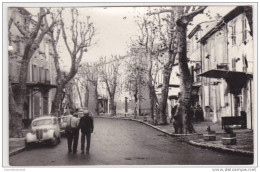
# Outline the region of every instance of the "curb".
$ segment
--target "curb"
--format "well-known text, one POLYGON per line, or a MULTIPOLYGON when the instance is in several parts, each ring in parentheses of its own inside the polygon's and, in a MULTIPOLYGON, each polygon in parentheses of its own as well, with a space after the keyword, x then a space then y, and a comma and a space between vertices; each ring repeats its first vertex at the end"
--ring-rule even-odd
MULTIPOLYGON (((205 148, 222 152, 227 152, 235 154, 239 154, 247 156, 253 156, 254 154, 253 152, 240 150, 233 149, 220 147, 213 146, 202 143, 198 143, 192 140, 190 141, 182 141, 190 145, 200 147, 205 148)), ((137 122, 142 123, 153 128, 170 136, 176 137, 183 136, 189 136, 193 134, 172 134, 165 131, 157 127, 140 120, 128 118, 122 117, 117 118, 113 117, 105 117, 97 116, 97 118, 117 119, 126 120, 136 121, 137 122)), ((195 135, 199 135, 203 133, 194 133, 195 135)), ((219 134, 221 134, 220 132, 219 134)))
POLYGON ((25 150, 25 147, 20 147, 22 148, 17 148, 9 152, 9 157, 10 157, 19 153, 25 150))
POLYGON ((253 156, 254 154, 253 152, 240 150, 233 149, 220 147, 208 145, 204 143, 200 143, 190 140, 192 141, 188 141, 187 143, 193 146, 195 146, 209 149, 223 152, 227 152, 235 154, 241 154, 247 156, 253 156))

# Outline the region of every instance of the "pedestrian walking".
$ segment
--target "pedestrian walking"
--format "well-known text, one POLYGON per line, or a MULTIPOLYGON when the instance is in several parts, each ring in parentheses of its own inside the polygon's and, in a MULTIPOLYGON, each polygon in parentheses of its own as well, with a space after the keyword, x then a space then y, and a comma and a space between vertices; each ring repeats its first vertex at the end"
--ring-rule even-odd
POLYGON ((78 140, 79 134, 79 120, 76 116, 69 114, 70 118, 67 120, 67 124, 66 131, 68 143, 68 152, 71 153, 72 151, 72 143, 73 145, 73 153, 76 153, 77 151, 78 140))
POLYGON ((198 122, 204 121, 204 116, 203 111, 200 105, 197 105, 195 112, 195 121, 200 121, 198 122))
POLYGON ((81 150, 82 152, 80 153, 84 153, 85 147, 85 137, 87 140, 86 153, 89 153, 90 147, 91 137, 91 133, 93 133, 94 126, 93 122, 93 118, 89 115, 89 111, 88 110, 84 110, 84 112, 83 110, 84 116, 80 118, 79 129, 80 127, 81 133, 81 150))
POLYGON ((174 118, 174 116, 177 110, 177 106, 178 108, 177 103, 176 106, 175 104, 173 108, 172 106, 171 112, 171 116, 170 123, 174 122, 172 121, 174 118))

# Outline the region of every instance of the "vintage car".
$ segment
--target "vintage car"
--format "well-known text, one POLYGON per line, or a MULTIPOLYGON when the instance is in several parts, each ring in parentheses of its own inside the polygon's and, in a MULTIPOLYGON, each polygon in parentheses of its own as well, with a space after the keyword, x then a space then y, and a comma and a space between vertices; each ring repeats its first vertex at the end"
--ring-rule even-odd
POLYGON ((25 138, 25 146, 27 147, 31 145, 33 143, 38 143, 47 142, 53 145, 55 145, 60 142, 60 129, 58 121, 58 118, 53 116, 43 116, 33 120, 31 124, 31 132, 27 133, 26 137, 25 138))
POLYGON ((68 120, 70 116, 61 116, 60 119, 60 132, 61 134, 65 134, 65 130, 67 125, 67 120, 68 120))

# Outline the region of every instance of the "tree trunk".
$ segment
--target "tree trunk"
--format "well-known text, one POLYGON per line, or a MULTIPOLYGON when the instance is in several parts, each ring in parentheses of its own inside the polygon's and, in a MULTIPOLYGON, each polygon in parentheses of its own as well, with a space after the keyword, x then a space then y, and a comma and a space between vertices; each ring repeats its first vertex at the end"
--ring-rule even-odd
POLYGON ((111 110, 110 108, 111 112, 111 116, 116 116, 116 108, 114 100, 114 95, 110 95, 110 96, 111 110))
POLYGON ((156 101, 155 100, 156 96, 154 88, 152 81, 153 80, 152 75, 152 58, 150 53, 148 51, 147 55, 148 53, 148 61, 149 59, 148 66, 148 80, 147 84, 149 89, 150 107, 150 109, 151 121, 150 121, 153 125, 157 125, 158 123, 158 115, 155 113, 154 115, 155 109, 155 105, 156 101))
POLYGON ((135 86, 134 101, 135 105, 134 103, 134 119, 138 118, 137 117, 137 113, 138 103, 138 87, 137 80, 136 78, 135 86))
POLYGON ((160 124, 162 125, 166 125, 167 123, 167 110, 166 112, 167 107, 167 103, 169 88, 169 82, 171 74, 171 72, 172 68, 168 69, 170 68, 164 68, 163 73, 163 79, 162 92, 159 109, 160 109, 160 124))
POLYGON ((98 98, 98 94, 97 81, 96 81, 94 85, 95 94, 94 98, 95 97, 96 106, 95 111, 96 111, 96 115, 99 115, 99 105, 98 98))
POLYGON ((28 67, 30 60, 31 55, 30 49, 31 45, 26 45, 21 65, 19 77, 19 84, 17 85, 15 94, 13 94, 13 91, 11 86, 11 82, 9 80, 9 101, 12 105, 9 104, 9 108, 12 110, 9 109, 10 115, 10 137, 23 137, 22 132, 23 125, 22 123, 23 113, 24 113, 23 109, 26 97, 27 88, 26 85, 27 79, 28 67))
POLYGON ((64 86, 60 85, 57 85, 56 93, 52 103, 51 114, 58 117, 58 116, 62 114, 58 113, 60 112, 60 105, 63 95, 63 90, 64 86))
POLYGON ((178 25, 177 27, 179 46, 178 44, 179 52, 179 68, 181 77, 180 78, 180 90, 181 94, 179 100, 179 104, 175 118, 176 118, 176 122, 180 125, 176 128, 178 128, 177 133, 191 133, 195 131, 191 122, 190 115, 189 117, 190 111, 191 101, 192 81, 191 75, 188 66, 187 56, 186 45, 187 47, 186 40, 186 24, 185 26, 181 25, 178 25))
POLYGON ((74 82, 76 86, 77 91, 79 98, 80 102, 80 106, 83 107, 83 105, 82 98, 80 92, 81 94, 78 84, 75 82, 74 82))
POLYGON ((12 88, 10 79, 9 82, 9 137, 21 137, 23 136, 22 131, 23 126, 22 125, 22 115, 21 111, 17 111, 18 109, 15 102, 12 88))
POLYGON ((89 92, 88 85, 86 85, 85 88, 86 92, 85 93, 85 107, 87 107, 88 109, 89 99, 89 92))

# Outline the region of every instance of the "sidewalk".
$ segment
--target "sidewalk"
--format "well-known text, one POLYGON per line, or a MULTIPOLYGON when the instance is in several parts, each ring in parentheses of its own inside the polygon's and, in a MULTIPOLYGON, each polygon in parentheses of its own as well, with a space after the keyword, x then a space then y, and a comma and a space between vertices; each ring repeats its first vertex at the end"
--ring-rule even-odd
MULTIPOLYGON (((248 129, 234 129, 234 131, 237 135, 237 145, 223 145, 221 141, 221 137, 223 136, 224 132, 221 127, 221 123, 215 123, 207 121, 203 122, 197 122, 193 124, 194 128, 197 133, 195 134, 190 134, 186 135, 180 134, 174 134, 174 130, 172 124, 166 125, 159 125, 155 126, 148 123, 145 119, 145 117, 139 116, 135 119, 131 116, 127 116, 119 115, 115 117, 111 117, 108 115, 100 115, 93 118, 103 118, 116 119, 131 120, 139 122, 145 124, 162 132, 168 135, 175 137, 181 141, 185 142, 191 145, 219 151, 234 153, 236 153, 248 156, 253 156, 254 149, 253 142, 253 131, 248 129), (216 131, 217 137, 216 141, 203 141, 203 134, 205 134, 208 126, 210 126, 211 130, 216 131)), ((9 138, 9 156, 17 154, 25 149, 25 138, 9 138)), ((27 130, 23 133, 26 134, 27 130)))

